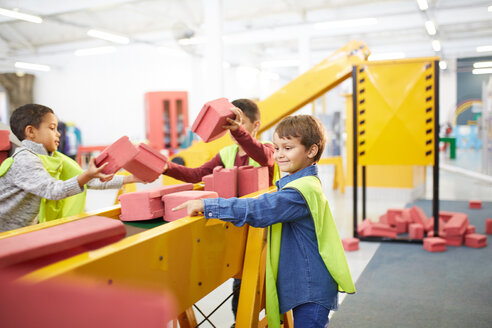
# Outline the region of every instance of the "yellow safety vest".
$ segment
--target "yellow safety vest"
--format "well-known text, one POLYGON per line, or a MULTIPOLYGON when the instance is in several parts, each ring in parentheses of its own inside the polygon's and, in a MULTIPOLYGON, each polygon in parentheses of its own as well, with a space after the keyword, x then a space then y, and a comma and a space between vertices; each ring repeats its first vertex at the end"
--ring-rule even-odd
MULTIPOLYGON (((234 166, 236 157, 239 147, 238 145, 234 144, 223 148, 219 151, 219 155, 225 168, 231 168, 234 166)), ((278 167, 276 163, 274 165, 274 172, 272 180, 272 184, 274 185, 276 181, 280 178, 280 172, 278 167)), ((261 167, 261 165, 255 161, 250 157, 249 158, 248 165, 256 167, 261 167)), ((270 143, 272 142, 266 141, 262 141, 261 140, 262 144, 270 143)))
MULTIPOLYGON (((292 188, 298 190, 307 202, 310 211, 313 218, 317 240, 319 252, 324 262, 326 267, 337 284, 339 292, 355 293, 355 286, 353 282, 339 234, 328 203, 322 191, 321 184, 318 178, 314 176, 306 176, 295 180, 286 185, 281 189, 292 188)), ((278 223, 269 227, 267 242, 266 277, 266 310, 269 328, 276 328, 280 327, 280 320, 279 305, 276 285, 280 250, 282 224, 278 223)))
MULTIPOLYGON (((39 214, 39 223, 83 213, 85 209, 86 189, 84 185, 84 191, 78 194, 59 200, 48 200, 44 198, 41 199, 39 214)), ((69 157, 59 152, 55 151, 51 156, 37 154, 45 168, 52 177, 59 180, 67 180, 80 174, 83 172, 78 163, 69 157)), ((0 167, 0 176, 4 175, 13 163, 13 158, 9 157, 4 161, 0 167)))

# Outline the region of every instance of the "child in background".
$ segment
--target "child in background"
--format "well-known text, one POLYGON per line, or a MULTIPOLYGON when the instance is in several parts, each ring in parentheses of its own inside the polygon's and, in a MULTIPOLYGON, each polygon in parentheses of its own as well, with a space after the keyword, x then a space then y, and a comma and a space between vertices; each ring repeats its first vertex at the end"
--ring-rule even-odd
POLYGON ((56 151, 59 144, 58 120, 50 108, 36 104, 27 104, 16 109, 10 119, 11 130, 22 143, 22 147, 17 148, 14 154, 0 165, 0 232, 18 228, 37 223, 37 218, 40 211, 45 214, 55 215, 65 213, 73 215, 84 212, 85 197, 72 199, 72 203, 54 202, 70 196, 85 192, 85 185, 96 189, 119 188, 126 183, 140 182, 135 176, 118 176, 108 175, 101 172, 104 166, 97 168, 92 158, 87 170, 83 171, 75 161, 56 151), (55 178, 51 175, 55 175, 62 180, 55 178))
MULTIPOLYGON (((272 185, 278 178, 278 173, 275 169, 275 163, 273 158, 274 148, 272 143, 257 141, 256 135, 260 127, 260 113, 259 109, 255 103, 248 99, 237 99, 231 103, 237 107, 230 109, 237 114, 235 120, 227 118, 229 124, 223 127, 229 130, 232 137, 236 144, 221 149, 215 157, 198 168, 190 168, 171 162, 164 169, 164 174, 179 180, 191 183, 201 182, 203 177, 213 173, 213 169, 218 166, 226 168, 245 166, 249 165, 256 166, 267 166, 269 171, 269 184, 272 185)), ((234 279, 233 286, 233 291, 235 290, 232 300, 232 310, 235 317, 236 315, 239 296, 240 279, 234 279)))
POLYGON ((325 327, 328 323, 329 312, 338 308, 338 292, 356 293, 338 232, 327 201, 323 194, 316 164, 320 158, 326 142, 325 131, 319 120, 309 115, 285 117, 276 127, 273 138, 275 150, 274 157, 281 171, 289 173, 277 182, 278 191, 271 194, 264 194, 256 199, 250 198, 241 199, 235 198, 226 199, 220 198, 188 201, 172 210, 178 210, 186 207, 189 215, 197 215, 203 212, 206 218, 217 218, 241 226, 247 223, 255 227, 269 227, 268 236, 266 272, 266 310, 269 328, 280 327, 280 314, 293 309, 294 323, 295 327, 325 327))

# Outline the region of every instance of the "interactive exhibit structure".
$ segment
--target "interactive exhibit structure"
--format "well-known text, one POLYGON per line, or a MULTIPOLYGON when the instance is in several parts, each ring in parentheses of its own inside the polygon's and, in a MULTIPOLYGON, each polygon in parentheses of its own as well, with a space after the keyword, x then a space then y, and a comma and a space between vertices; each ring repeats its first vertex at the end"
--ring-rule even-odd
MULTIPOLYGON (((108 245, 97 248, 95 240, 89 248, 83 241, 72 246, 77 251, 60 250, 60 254, 40 253, 36 256, 50 259, 44 262, 36 259, 32 252, 27 262, 39 264, 34 266, 22 266, 15 279, 19 283, 36 285, 68 279, 85 282, 96 294, 119 288, 129 288, 172 296, 166 304, 175 304, 161 318, 177 318, 181 327, 194 327, 198 325, 193 310, 194 304, 233 276, 242 279, 236 323, 236 327, 266 327, 266 318, 259 318, 259 313, 264 307, 264 280, 266 248, 266 229, 246 226, 239 228, 223 221, 198 217, 186 217, 175 221, 139 230, 127 225, 127 236, 108 245)), ((438 71, 437 58, 391 61, 368 63, 369 50, 364 43, 352 41, 266 99, 258 103, 262 118, 261 133, 350 77, 353 77, 353 134, 353 166, 363 165, 363 184, 365 167, 374 164, 434 165, 434 213, 437 213, 438 163, 436 136, 438 120, 438 71)), ((119 220, 121 213, 120 204, 109 208, 6 232, 0 234, 0 242, 6 242, 20 236, 64 226, 94 216, 119 220)), ((194 167, 208 160, 222 148, 232 142, 228 135, 208 143, 199 142, 176 154, 187 166, 194 167)), ((357 235, 357 188, 354 188, 354 231, 357 235)), ((145 95, 148 102, 161 101, 163 94, 154 93, 145 95)), ((243 197, 257 197, 264 193, 273 192, 275 188, 271 187, 243 197)), ((150 142, 159 149, 165 139, 162 135, 150 142)), ((287 315, 283 326, 292 328, 292 315, 287 315)), ((176 146, 177 127, 169 138, 169 142, 176 146)), ((157 125, 152 128, 162 130, 161 117, 152 120, 157 125)), ((177 93, 181 106, 185 106, 186 97, 177 93)), ((354 170, 354 186, 357 186, 357 170, 354 170)), ((166 177, 165 185, 175 183, 166 177)), ((10 266, 0 264, 0 270, 10 266)), ((363 192, 364 208, 365 212, 365 197, 363 192)), ((209 314, 203 321, 209 321, 209 314)), ((112 240, 107 235, 104 240, 112 240)), ((157 326, 149 323, 147 327, 157 326)))

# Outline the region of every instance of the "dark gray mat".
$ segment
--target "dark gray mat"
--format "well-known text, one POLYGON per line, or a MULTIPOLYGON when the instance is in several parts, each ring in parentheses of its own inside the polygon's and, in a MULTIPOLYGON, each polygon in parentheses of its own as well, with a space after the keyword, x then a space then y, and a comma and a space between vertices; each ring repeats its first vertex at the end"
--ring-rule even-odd
MULTIPOLYGON (((335 312, 330 322, 330 328, 343 327, 488 327, 492 327, 492 236, 488 236, 488 246, 480 249, 447 246, 447 251, 442 253, 430 253, 424 250, 422 245, 391 243, 382 243, 356 283, 357 293, 346 297, 339 310, 335 312)), ((471 224, 475 225, 477 233, 485 234, 485 218, 492 218, 492 203, 483 203, 483 208, 479 210, 468 209, 468 202, 460 201, 440 201, 440 210, 462 212, 467 213, 471 224)), ((415 205, 420 206, 429 217, 431 213, 431 200, 418 200, 415 205)))

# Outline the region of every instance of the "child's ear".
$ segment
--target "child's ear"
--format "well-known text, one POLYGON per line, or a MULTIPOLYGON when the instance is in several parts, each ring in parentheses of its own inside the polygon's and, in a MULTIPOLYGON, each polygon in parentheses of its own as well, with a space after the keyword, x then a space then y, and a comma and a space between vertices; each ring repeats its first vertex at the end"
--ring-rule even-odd
POLYGON ((27 127, 26 125, 24 132, 26 139, 33 139, 35 136, 35 130, 34 126, 30 125, 28 125, 27 127))
POLYGON ((309 148, 308 153, 308 158, 312 159, 313 158, 316 156, 319 150, 319 149, 318 145, 314 144, 309 148))

